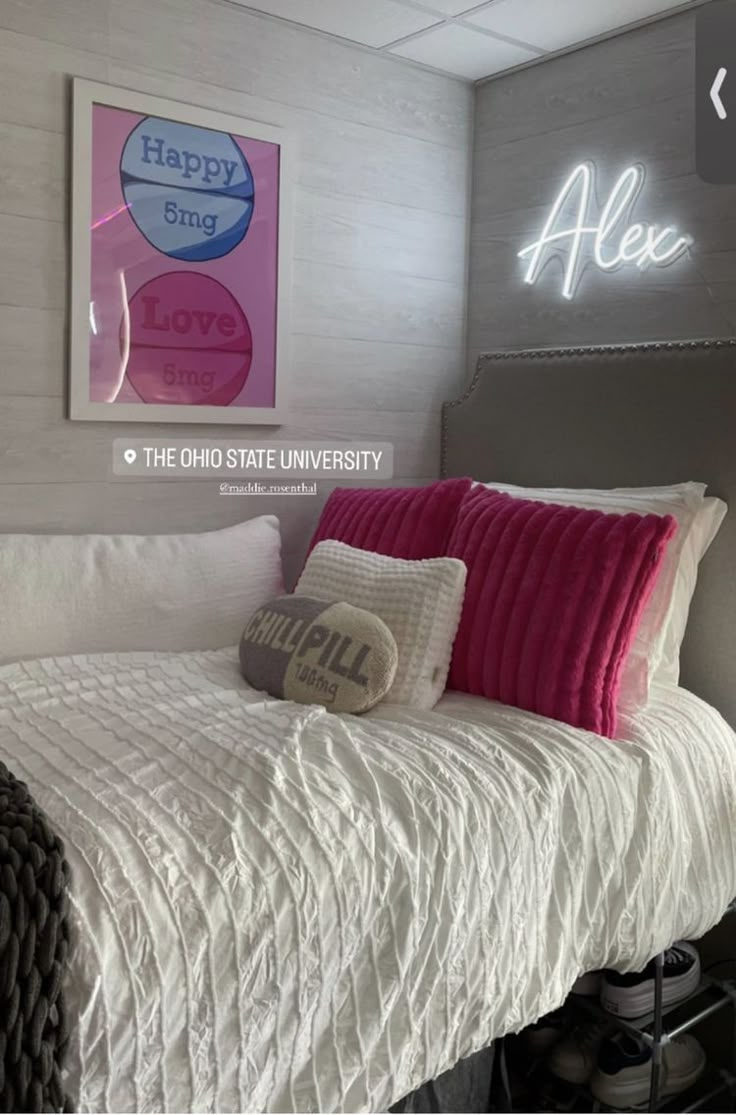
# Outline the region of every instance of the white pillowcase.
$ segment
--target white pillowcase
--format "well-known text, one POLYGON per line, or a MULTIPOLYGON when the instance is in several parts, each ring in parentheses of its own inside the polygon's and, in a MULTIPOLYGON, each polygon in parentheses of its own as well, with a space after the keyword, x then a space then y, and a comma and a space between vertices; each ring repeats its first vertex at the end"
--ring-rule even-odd
POLYGON ((0 662, 47 656, 97 652, 215 649, 236 644, 250 615, 265 602, 283 592, 279 522, 274 516, 262 516, 229 528, 205 533, 170 535, 0 535, 0 662))
POLYGON ((678 522, 678 531, 668 545, 659 575, 645 609, 631 650, 623 669, 618 705, 629 710, 639 709, 647 703, 650 687, 653 681, 677 684, 679 677, 679 654, 685 632, 690 605, 696 586, 699 563, 713 540, 727 511, 727 505, 720 499, 705 496, 706 484, 687 482, 682 484, 645 488, 588 489, 528 488, 500 483, 490 483, 485 486, 522 498, 595 509, 610 513, 671 514, 678 522))
POLYGON ((653 680, 664 683, 677 684, 679 680, 680 666, 680 650, 685 635, 691 601, 696 587, 699 564, 716 536, 728 509, 727 503, 716 497, 704 497, 701 505, 696 512, 685 541, 681 549, 670 606, 665 617, 660 657, 656 667, 653 680))
POLYGON ((327 540, 318 544, 311 553, 294 592, 332 602, 343 601, 373 613, 383 620, 393 634, 398 647, 398 666, 393 685, 385 697, 386 702, 427 710, 433 708, 444 690, 463 602, 467 570, 464 562, 453 558, 407 560, 389 557, 358 549, 337 541, 327 540))

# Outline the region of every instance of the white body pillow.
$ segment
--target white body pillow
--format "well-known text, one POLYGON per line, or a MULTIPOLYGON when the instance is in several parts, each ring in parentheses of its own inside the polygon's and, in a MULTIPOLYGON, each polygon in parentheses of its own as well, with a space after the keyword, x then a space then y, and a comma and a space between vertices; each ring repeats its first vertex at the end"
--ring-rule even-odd
POLYGON ((467 570, 464 562, 453 558, 405 560, 368 552, 337 541, 327 540, 317 544, 311 553, 294 592, 332 602, 343 601, 376 614, 388 627, 397 641, 398 665, 393 684, 384 698, 385 702, 427 710, 433 708, 444 690, 463 603, 467 570))
POLYGON ((205 533, 170 535, 0 535, 0 661, 103 651, 177 651, 220 648, 238 643, 245 622, 260 605, 283 592, 279 522, 274 516, 262 516, 229 528, 205 533))
POLYGON ((619 705, 630 710, 641 708, 647 703, 652 682, 677 684, 679 677, 679 654, 685 632, 690 605, 696 586, 699 563, 713 540, 727 511, 727 505, 720 499, 705 496, 706 484, 687 482, 682 484, 644 488, 589 489, 529 488, 500 483, 489 483, 485 486, 523 498, 596 509, 606 512, 670 514, 678 520, 678 531, 669 543, 657 581, 644 611, 633 645, 623 669, 619 705))

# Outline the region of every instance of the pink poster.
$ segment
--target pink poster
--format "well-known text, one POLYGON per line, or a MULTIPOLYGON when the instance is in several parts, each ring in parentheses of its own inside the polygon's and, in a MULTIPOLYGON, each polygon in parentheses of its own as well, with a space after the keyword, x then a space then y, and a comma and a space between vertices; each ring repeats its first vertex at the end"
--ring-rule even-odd
POLYGON ((71 417, 134 421, 278 422, 284 338, 284 262, 285 152, 281 130, 166 101, 77 80, 75 84, 73 311, 71 417))

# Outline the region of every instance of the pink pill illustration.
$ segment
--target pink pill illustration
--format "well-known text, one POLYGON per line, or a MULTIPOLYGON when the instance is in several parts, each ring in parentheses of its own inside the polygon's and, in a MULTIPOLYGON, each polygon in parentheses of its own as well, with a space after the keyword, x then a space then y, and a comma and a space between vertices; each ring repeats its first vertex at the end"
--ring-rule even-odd
POLYGON ((214 278, 194 272, 178 271, 161 275, 143 285, 131 298, 128 305, 128 321, 121 322, 121 342, 124 351, 128 329, 129 351, 126 375, 137 394, 145 403, 221 406, 227 406, 237 397, 246 382, 252 362, 252 335, 246 314, 229 290, 214 278))

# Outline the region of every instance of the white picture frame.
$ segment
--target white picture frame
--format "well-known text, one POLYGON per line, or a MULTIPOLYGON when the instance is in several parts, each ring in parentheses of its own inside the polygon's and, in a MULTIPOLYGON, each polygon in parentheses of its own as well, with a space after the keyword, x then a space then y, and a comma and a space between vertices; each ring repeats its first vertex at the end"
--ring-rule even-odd
POLYGON ((73 79, 69 384, 69 418, 82 421, 280 425, 285 419, 288 396, 292 249, 292 158, 290 136, 284 128, 88 80, 73 79), (120 133, 138 117, 115 167, 110 157, 120 133), (115 296, 96 301, 96 292, 111 290, 113 273, 120 278, 117 317, 115 296), (97 213, 103 197, 114 197, 117 189, 121 206, 97 213), (146 329, 166 332, 165 344, 149 345, 146 329), (265 260, 262 281, 257 292, 252 277, 260 260, 265 260), (150 164, 157 182, 139 176, 143 159, 150 164), (173 308, 182 291, 188 304, 166 311, 167 298, 173 308), (224 234, 217 230, 217 220, 232 222, 224 234), (220 252, 197 260, 196 253, 220 252), (176 144, 186 136, 185 150, 176 144))

